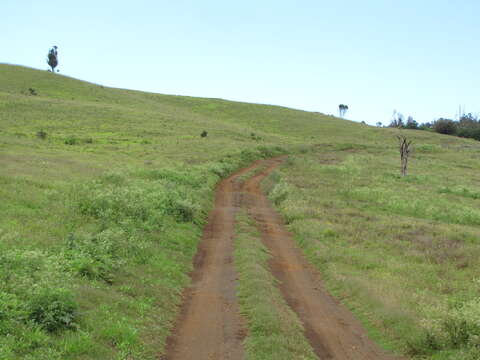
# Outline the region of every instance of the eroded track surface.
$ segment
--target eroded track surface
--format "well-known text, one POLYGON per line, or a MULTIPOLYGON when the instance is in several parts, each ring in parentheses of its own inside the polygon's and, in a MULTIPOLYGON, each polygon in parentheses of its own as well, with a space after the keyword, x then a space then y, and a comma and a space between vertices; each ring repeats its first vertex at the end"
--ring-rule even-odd
POLYGON ((220 183, 217 189, 214 209, 211 215, 195 261, 195 269, 192 275, 193 285, 186 292, 184 305, 173 334, 169 339, 165 359, 228 360, 243 359, 244 354, 242 342, 246 332, 238 311, 238 305, 235 294, 236 278, 233 260, 233 245, 235 214, 242 207, 246 208, 261 232, 263 242, 272 254, 270 265, 273 274, 279 281, 281 291, 287 302, 303 323, 306 336, 319 359, 356 360, 395 359, 385 353, 372 341, 368 338, 366 332, 352 314, 327 293, 322 284, 319 273, 305 259, 302 253, 296 246, 292 237, 287 231, 280 217, 261 190, 260 183, 267 176, 283 161, 282 157, 256 162, 251 166, 236 173, 220 183), (252 177, 240 185, 237 178, 256 167, 268 165, 262 172, 252 177))

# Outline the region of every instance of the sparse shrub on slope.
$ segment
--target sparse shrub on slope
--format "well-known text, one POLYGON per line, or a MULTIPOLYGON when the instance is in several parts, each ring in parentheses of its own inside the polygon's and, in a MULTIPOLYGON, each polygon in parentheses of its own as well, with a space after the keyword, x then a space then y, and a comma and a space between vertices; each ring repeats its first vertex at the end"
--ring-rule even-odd
POLYGON ((429 355, 435 352, 448 351, 452 349, 463 350, 461 353, 462 359, 479 359, 480 353, 480 297, 466 302, 455 305, 436 314, 436 317, 422 322, 423 334, 413 339, 409 342, 409 350, 412 355, 429 355))
MULTIPOLYGON (((134 180, 123 186, 110 186, 97 182, 86 185, 82 191, 84 195, 80 198, 78 206, 82 214, 94 217, 106 223, 118 224, 122 225, 126 221, 140 225, 153 225, 150 220, 157 219, 161 216, 174 216, 176 220, 184 222, 192 221, 198 208, 195 204, 196 194, 187 190, 186 186, 174 185, 164 180, 147 181, 141 180, 134 180)), ((161 228, 161 220, 156 223, 161 228)))
POLYGON ((286 199, 289 193, 289 185, 283 180, 285 179, 280 179, 273 187, 269 195, 270 199, 274 202, 274 204, 278 206, 279 205, 286 199))
POLYGON ((39 139, 45 140, 46 139, 48 134, 45 131, 41 130, 37 132, 36 135, 39 139))
POLYGON ((130 239, 126 236, 125 232, 120 229, 113 228, 104 230, 96 234, 70 234, 67 239, 65 253, 69 268, 73 273, 93 279, 101 279, 110 283, 113 281, 114 272, 123 264, 126 252, 135 246, 136 242, 129 242, 130 239))
POLYGON ((49 332, 57 332, 64 329, 75 328, 76 324, 78 306, 75 300, 72 292, 64 288, 46 288, 40 289, 39 293, 29 301, 28 306, 29 319, 33 321, 49 332))
POLYGON ((64 143, 67 145, 76 145, 78 143, 78 139, 74 136, 69 136, 65 138, 64 143))

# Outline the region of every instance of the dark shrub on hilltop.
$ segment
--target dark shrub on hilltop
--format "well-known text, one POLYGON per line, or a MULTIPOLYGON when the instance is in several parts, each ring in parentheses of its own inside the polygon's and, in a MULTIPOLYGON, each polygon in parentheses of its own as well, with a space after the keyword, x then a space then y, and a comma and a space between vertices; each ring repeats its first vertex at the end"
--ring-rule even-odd
POLYGON ((433 128, 435 132, 443 134, 451 135, 455 135, 457 131, 457 126, 455 122, 453 120, 441 118, 434 123, 433 128))

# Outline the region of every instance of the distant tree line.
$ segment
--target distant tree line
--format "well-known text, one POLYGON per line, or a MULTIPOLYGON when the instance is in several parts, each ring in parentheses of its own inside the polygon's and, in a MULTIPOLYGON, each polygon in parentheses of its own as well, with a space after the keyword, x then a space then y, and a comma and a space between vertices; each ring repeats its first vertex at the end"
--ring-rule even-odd
MULTIPOLYGON (((418 123, 411 115, 406 120, 402 114, 394 111, 392 118, 388 127, 396 128, 420 130, 433 131, 438 133, 457 136, 467 138, 472 138, 480 141, 480 117, 471 113, 460 115, 458 120, 454 120, 446 118, 440 118, 435 121, 422 123, 418 123)), ((382 123, 378 122, 376 126, 382 126, 382 123)))

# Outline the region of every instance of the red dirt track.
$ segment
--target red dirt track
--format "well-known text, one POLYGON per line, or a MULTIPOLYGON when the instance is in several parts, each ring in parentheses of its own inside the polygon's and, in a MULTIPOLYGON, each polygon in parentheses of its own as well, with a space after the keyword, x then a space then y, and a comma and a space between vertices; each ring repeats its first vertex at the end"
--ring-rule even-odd
POLYGON ((259 161, 220 182, 217 188, 214 208, 204 231, 204 235, 195 259, 195 269, 192 275, 192 286, 185 291, 182 310, 172 335, 168 338, 165 360, 235 360, 244 358, 243 340, 247 331, 239 314, 239 309, 236 297, 236 275, 233 262, 233 245, 235 218, 236 212, 242 207, 246 208, 262 235, 262 240, 272 254, 270 265, 272 273, 279 281, 279 287, 288 304, 303 323, 305 330, 305 335, 319 359, 356 360, 395 359, 385 354, 373 341, 368 338, 366 332, 352 314, 327 293, 323 286, 318 272, 307 262, 283 224, 281 217, 275 211, 261 190, 260 182, 284 161, 284 157, 274 159, 259 161), (238 178, 252 169, 266 165, 266 169, 247 180, 241 186, 238 182, 238 178))

